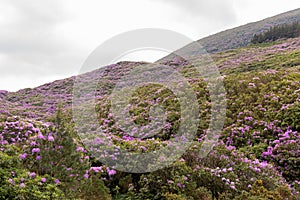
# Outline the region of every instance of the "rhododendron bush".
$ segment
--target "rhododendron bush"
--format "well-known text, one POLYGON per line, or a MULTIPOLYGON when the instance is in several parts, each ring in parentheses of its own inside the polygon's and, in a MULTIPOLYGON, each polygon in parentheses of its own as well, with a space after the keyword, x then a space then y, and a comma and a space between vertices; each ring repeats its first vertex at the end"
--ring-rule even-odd
MULTIPOLYGON (((72 116, 72 90, 74 77, 54 82, 32 89, 26 89, 13 93, 0 91, 0 199, 215 199, 299 199, 300 184, 300 93, 299 38, 280 41, 271 45, 251 46, 211 55, 220 69, 226 91, 221 96, 226 96, 227 106, 225 123, 215 147, 204 157, 199 154, 208 129, 212 110, 212 101, 204 79, 198 75, 192 65, 182 60, 175 60, 165 63, 182 74, 186 78, 193 89, 199 105, 199 123, 195 137, 187 151, 170 166, 149 173, 131 173, 118 170, 94 157, 77 134, 72 116)), ((132 133, 128 133, 120 128, 111 110, 111 100, 110 93, 122 75, 141 63, 122 62, 107 67, 91 79, 100 78, 95 98, 96 104, 97 120, 107 138, 108 146, 115 145, 130 152, 146 153, 158 150, 168 145, 179 129, 181 109, 179 101, 171 90, 156 84, 149 84, 139 88, 135 91, 128 107, 131 122, 145 127, 143 134, 147 132, 147 124, 151 123, 150 106, 161 105, 166 113, 166 123, 156 135, 143 138, 132 137, 138 129, 132 129, 132 133)), ((118 158, 118 151, 108 156, 113 160, 118 158)), ((106 141, 96 137, 96 144, 102 144, 106 141)), ((90 116, 80 116, 85 119, 90 116)), ((140 162, 144 162, 142 156, 140 162)))

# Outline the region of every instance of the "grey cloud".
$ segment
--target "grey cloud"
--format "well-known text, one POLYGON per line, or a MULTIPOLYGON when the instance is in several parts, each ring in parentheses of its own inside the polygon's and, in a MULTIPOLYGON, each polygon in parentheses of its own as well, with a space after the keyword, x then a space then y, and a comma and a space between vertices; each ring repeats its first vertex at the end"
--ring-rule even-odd
POLYGON ((14 75, 15 77, 28 75, 29 78, 36 76, 46 76, 52 74, 64 74, 74 66, 74 58, 70 54, 75 53, 72 49, 72 45, 67 42, 64 37, 62 39, 57 31, 56 27, 67 20, 68 20, 68 15, 63 9, 59 0, 26 0, 22 1, 18 0, 10 0, 1 5, 8 7, 14 11, 14 14, 11 19, 7 18, 7 23, 0 23, 0 53, 1 57, 0 68, 0 77, 2 77, 14 75))
POLYGON ((184 11, 184 15, 190 16, 196 18, 205 18, 220 22, 230 23, 236 20, 235 12, 234 11, 233 4, 232 0, 185 0, 187 1, 181 0, 155 0, 157 1, 161 1, 161 2, 176 6, 184 11))
POLYGON ((19 1, 13 0, 9 2, 9 6, 13 8, 15 15, 12 19, 6 19, 10 22, 5 24, 4 25, 0 24, 1 29, 0 36, 0 52, 4 53, 8 52, 9 53, 25 52, 35 50, 35 48, 37 52, 43 52, 45 49, 47 54, 47 48, 53 48, 54 45, 58 43, 58 38, 55 38, 54 30, 55 26, 64 21, 64 14, 59 6, 58 1, 45 0, 41 1, 35 0, 29 0, 19 1), (40 47, 43 45, 43 48, 40 47))
POLYGON ((10 55, 5 57, 1 59, 0 72, 0 82, 3 77, 13 75, 17 78, 18 76, 27 77, 30 79, 38 77, 43 77, 57 75, 63 75, 68 76, 78 70, 76 67, 81 65, 80 64, 84 61, 80 60, 82 59, 79 55, 77 56, 73 54, 55 55, 56 56, 50 55, 37 55, 33 53, 31 55, 27 54, 25 58, 22 56, 14 55, 10 55))

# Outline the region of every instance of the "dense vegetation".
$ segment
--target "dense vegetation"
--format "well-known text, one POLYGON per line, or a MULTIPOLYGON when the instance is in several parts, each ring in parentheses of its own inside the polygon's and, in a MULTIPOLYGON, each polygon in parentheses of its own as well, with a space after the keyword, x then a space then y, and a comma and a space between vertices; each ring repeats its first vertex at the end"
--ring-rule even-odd
POLYGON ((257 35, 255 34, 251 42, 255 44, 260 43, 271 41, 275 41, 279 39, 286 38, 295 38, 300 36, 300 24, 297 22, 290 24, 286 24, 272 27, 266 32, 262 33, 257 35))
MULTIPOLYGON (((115 170, 95 159, 80 141, 74 127, 71 108, 74 77, 54 82, 32 89, 26 89, 13 93, 0 91, 0 199, 168 199, 241 199, 299 199, 300 184, 300 61, 300 37, 271 43, 259 44, 247 47, 214 54, 212 56, 220 70, 226 91, 227 105, 225 124, 217 145, 206 157, 202 158, 198 153, 203 141, 210 118, 211 100, 203 78, 196 74, 193 66, 176 60, 168 64, 186 77, 198 99, 201 118, 196 138, 185 154, 169 167, 150 173, 135 174, 115 170)), ((106 129, 111 142, 127 150, 144 153, 156 150, 164 146, 178 129, 179 117, 178 112, 180 108, 175 96, 166 88, 153 84, 149 84, 137 89, 132 98, 130 110, 133 120, 138 124, 148 124, 149 107, 157 103, 166 109, 168 123, 156 137, 141 139, 134 138, 119 130, 110 110, 110 92, 123 74, 142 63, 123 62, 106 67, 104 71, 94 73, 93 78, 100 78, 96 108, 99 123, 106 129)))

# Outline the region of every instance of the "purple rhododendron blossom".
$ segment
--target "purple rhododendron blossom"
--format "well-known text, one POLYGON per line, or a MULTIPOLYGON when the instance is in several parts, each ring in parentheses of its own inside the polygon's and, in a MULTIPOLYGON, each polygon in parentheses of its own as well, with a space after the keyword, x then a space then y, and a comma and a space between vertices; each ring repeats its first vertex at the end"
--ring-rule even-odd
POLYGON ((40 151, 40 149, 38 148, 33 148, 32 151, 32 153, 39 153, 40 151))
POLYGON ((22 154, 20 155, 20 159, 25 159, 27 157, 27 153, 22 154))
POLYGON ((116 171, 114 169, 110 170, 111 169, 107 168, 107 172, 109 176, 115 175, 116 173, 116 171))
POLYGON ((51 135, 48 136, 48 141, 54 141, 54 137, 51 135))

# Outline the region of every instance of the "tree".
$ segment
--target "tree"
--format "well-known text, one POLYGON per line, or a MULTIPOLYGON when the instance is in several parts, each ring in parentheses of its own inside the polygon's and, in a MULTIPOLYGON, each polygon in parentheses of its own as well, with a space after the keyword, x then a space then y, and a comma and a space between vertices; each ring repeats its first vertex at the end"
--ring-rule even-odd
POLYGON ((251 43, 255 44, 260 43, 271 41, 275 41, 282 38, 295 38, 300 36, 300 26, 299 22, 295 22, 291 24, 286 24, 270 27, 271 28, 267 31, 263 33, 259 34, 254 34, 253 39, 252 37, 251 43))

